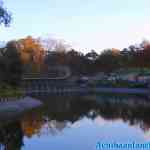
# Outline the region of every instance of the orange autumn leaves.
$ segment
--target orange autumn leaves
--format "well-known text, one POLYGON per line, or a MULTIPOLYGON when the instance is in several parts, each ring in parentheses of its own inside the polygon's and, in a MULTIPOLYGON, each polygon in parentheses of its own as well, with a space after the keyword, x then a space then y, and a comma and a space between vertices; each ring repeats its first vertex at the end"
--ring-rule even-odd
POLYGON ((40 70, 42 63, 43 65, 44 57, 44 49, 42 45, 39 40, 35 39, 30 36, 27 37, 23 39, 18 40, 17 43, 19 47, 18 49, 19 49, 20 56, 23 64, 25 65, 27 64, 31 64, 33 69, 33 70, 38 71, 40 70))

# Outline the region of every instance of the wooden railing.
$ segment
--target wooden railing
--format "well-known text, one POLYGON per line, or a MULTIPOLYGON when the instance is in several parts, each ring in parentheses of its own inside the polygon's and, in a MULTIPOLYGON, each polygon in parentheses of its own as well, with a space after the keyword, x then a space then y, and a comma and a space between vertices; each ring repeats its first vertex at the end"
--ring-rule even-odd
POLYGON ((71 71, 67 68, 63 67, 61 68, 60 66, 61 70, 60 68, 60 73, 54 73, 56 72, 48 73, 27 73, 23 74, 22 79, 25 80, 41 80, 45 79, 56 80, 60 80, 65 79, 71 76, 71 71))

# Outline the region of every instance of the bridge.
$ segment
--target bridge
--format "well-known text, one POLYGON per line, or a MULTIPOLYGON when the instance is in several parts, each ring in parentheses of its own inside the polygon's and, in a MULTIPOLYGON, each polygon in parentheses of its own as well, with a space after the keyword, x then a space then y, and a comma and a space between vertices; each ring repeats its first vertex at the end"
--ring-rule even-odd
POLYGON ((25 90, 31 91, 36 90, 36 91, 39 90, 37 91, 45 90, 45 91, 50 89, 51 88, 66 87, 71 86, 70 84, 66 82, 69 77, 71 76, 71 72, 69 68, 67 67, 62 66, 58 66, 56 67, 51 67, 51 71, 50 71, 47 73, 29 73, 23 74, 22 79, 22 88, 25 90), (56 73, 56 70, 60 72, 58 73, 56 73))
POLYGON ((22 79, 23 80, 63 80, 69 78, 71 76, 71 72, 69 68, 67 67, 62 66, 58 66, 56 67, 51 67, 51 71, 49 68, 49 71, 46 73, 27 73, 23 74, 22 79), (59 73, 56 73, 56 71, 59 71, 59 73))
POLYGON ((22 76, 22 90, 24 94, 24 95, 39 94, 56 94, 79 93, 84 93, 91 92, 91 89, 88 87, 83 87, 76 83, 70 82, 68 80, 71 76, 71 70, 66 67, 61 67, 57 68, 60 72, 59 75, 55 74, 55 72, 43 73, 27 73, 22 76))
POLYGON ((24 94, 24 95, 37 94, 55 94, 78 93, 86 93, 91 91, 91 89, 86 87, 87 88, 79 86, 77 83, 71 83, 67 81, 67 80, 69 76, 67 75, 63 77, 57 77, 53 78, 48 76, 50 75, 47 74, 43 75, 45 74, 38 76, 36 73, 36 76, 30 75, 29 74, 23 78, 22 83, 22 90, 24 94))

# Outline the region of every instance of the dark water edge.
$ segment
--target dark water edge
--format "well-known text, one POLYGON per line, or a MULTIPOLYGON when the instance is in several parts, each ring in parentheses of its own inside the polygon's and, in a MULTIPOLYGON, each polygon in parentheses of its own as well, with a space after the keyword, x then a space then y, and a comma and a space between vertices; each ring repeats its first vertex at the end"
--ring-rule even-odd
POLYGON ((104 94, 102 93, 109 94, 125 94, 136 95, 134 94, 141 95, 148 95, 149 97, 150 93, 150 89, 146 88, 118 88, 102 87, 91 87, 93 88, 89 87, 65 87, 61 86, 63 87, 53 87, 49 88, 37 89, 31 88, 23 90, 22 93, 25 95, 32 95, 30 94, 39 95, 46 95, 65 94, 65 95, 68 94, 97 94, 101 93, 104 94))

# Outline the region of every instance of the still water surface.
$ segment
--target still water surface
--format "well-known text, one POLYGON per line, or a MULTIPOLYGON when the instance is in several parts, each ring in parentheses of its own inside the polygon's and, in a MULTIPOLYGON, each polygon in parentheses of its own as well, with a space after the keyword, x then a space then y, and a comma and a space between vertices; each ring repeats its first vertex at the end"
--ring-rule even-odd
POLYGON ((146 98, 133 96, 133 97, 99 96, 73 96, 53 96, 49 97, 37 97, 45 103, 42 107, 35 109, 22 115, 21 117, 12 120, 0 122, 0 149, 6 148, 8 150, 73 150, 96 150, 96 146, 97 142, 111 143, 114 142, 125 143, 129 143, 134 142, 139 143, 150 142, 150 100, 146 98))

